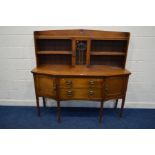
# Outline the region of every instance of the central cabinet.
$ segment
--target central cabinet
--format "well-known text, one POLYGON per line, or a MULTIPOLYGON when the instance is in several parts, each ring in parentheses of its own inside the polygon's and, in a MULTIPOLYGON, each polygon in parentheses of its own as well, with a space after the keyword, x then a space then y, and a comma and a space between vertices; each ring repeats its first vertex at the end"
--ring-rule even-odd
POLYGON ((127 32, 110 32, 106 31, 84 30, 54 30, 50 31, 38 31, 34 32, 35 50, 37 67, 32 70, 34 78, 36 97, 38 113, 40 115, 39 97, 42 97, 45 106, 45 98, 51 98, 57 100, 57 116, 60 121, 60 101, 67 100, 89 100, 100 101, 101 105, 99 119, 101 122, 102 118, 103 105, 104 101, 114 99, 116 100, 115 107, 117 107, 118 99, 122 99, 120 115, 121 116, 123 111, 128 81, 129 76, 131 73, 125 69, 126 60, 130 34, 127 32))

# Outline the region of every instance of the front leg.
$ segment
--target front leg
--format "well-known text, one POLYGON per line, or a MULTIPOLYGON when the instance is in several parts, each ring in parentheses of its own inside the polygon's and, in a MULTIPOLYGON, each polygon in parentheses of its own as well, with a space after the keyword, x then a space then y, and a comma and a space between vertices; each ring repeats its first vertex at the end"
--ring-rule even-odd
POLYGON ((102 122, 103 114, 103 109, 104 101, 101 101, 100 111, 99 116, 99 122, 101 123, 102 122))
POLYGON ((123 115, 123 113, 125 102, 125 97, 123 97, 121 106, 120 113, 120 117, 124 116, 123 115))
POLYGON ((114 109, 117 109, 118 101, 118 100, 117 98, 115 104, 114 109))
POLYGON ((40 116, 40 108, 39 101, 39 97, 37 95, 36 98, 37 110, 38 116, 40 116))
POLYGON ((42 97, 43 101, 43 106, 46 107, 46 102, 45 97, 42 97))
POLYGON ((57 121, 60 122, 60 101, 58 99, 57 104, 57 121))

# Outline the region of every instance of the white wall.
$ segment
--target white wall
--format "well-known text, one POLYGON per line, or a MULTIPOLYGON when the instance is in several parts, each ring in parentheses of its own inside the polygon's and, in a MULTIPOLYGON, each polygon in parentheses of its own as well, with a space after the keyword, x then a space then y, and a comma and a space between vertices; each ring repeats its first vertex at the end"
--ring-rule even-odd
MULTIPOLYGON (((79 27, 0 27, 0 105, 35 105, 35 99, 33 82, 32 75, 30 72, 33 67, 35 67, 35 61, 33 39, 33 31, 40 30, 56 29, 79 28, 79 27)), ((131 32, 131 38, 128 55, 127 64, 126 68, 130 70, 133 73, 130 77, 128 89, 127 94, 126 107, 138 107, 155 108, 155 27, 80 27, 81 28, 94 29, 114 31, 126 31, 131 32)), ((67 103, 63 103, 64 106, 83 106, 82 102, 75 101, 71 103, 68 101, 67 103)), ((99 105, 91 102, 91 104, 85 104, 85 106, 95 106, 99 105)), ((49 106, 55 101, 49 101, 49 106)))

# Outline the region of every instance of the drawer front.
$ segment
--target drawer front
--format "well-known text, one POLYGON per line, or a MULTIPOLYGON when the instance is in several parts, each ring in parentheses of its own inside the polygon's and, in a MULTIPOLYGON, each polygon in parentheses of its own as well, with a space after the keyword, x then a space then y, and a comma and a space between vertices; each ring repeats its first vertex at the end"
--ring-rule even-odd
POLYGON ((38 75, 36 76, 37 82, 37 91, 39 96, 51 97, 55 98, 56 94, 55 85, 55 79, 49 76, 42 75, 38 75))
POLYGON ((60 81, 60 88, 101 88, 102 86, 102 79, 96 78, 61 78, 60 81))
POLYGON ((107 79, 106 77, 104 88, 104 93, 105 99, 112 99, 117 97, 121 97, 119 98, 123 97, 126 91, 127 84, 128 78, 129 77, 108 77, 107 79))
POLYGON ((83 99, 87 99, 85 100, 90 99, 95 99, 93 100, 97 99, 101 99, 102 96, 101 89, 90 90, 86 89, 61 89, 60 92, 60 99, 80 99, 78 100, 83 99))

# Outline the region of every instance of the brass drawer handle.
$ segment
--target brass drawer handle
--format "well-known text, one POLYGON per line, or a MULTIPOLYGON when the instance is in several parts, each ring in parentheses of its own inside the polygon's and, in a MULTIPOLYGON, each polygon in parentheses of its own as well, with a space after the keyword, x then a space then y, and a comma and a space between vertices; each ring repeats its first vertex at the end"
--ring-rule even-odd
POLYGON ((93 90, 89 90, 88 93, 89 97, 90 96, 94 95, 94 91, 93 90))
POLYGON ((71 80, 67 80, 66 83, 68 85, 72 85, 72 81, 71 80))
POLYGON ((94 85, 95 83, 96 82, 92 80, 88 82, 91 84, 89 85, 94 85))
POLYGON ((67 92, 67 96, 73 96, 73 91, 72 90, 68 90, 67 92))

